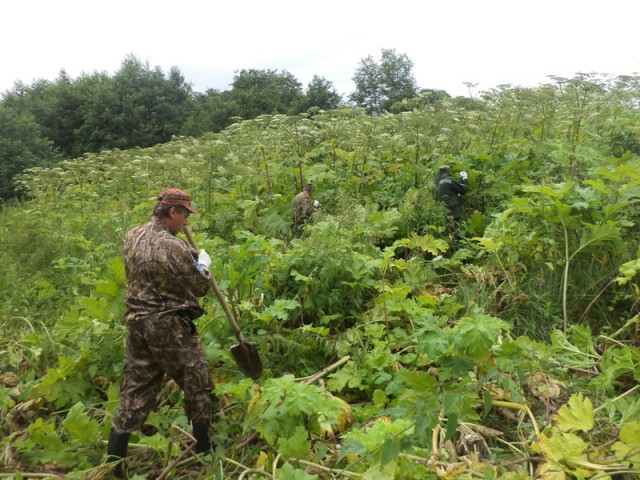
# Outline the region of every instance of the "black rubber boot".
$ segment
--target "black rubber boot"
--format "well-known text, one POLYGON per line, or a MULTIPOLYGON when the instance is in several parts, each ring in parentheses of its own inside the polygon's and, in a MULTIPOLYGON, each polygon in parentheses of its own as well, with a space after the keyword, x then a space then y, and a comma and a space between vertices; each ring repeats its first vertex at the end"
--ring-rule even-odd
POLYGON ((200 423, 193 423, 193 435, 197 443, 195 449, 196 453, 209 453, 213 450, 213 446, 210 435, 210 427, 208 424, 200 423))
POLYGON ((124 460, 127 455, 128 441, 129 441, 130 433, 118 433, 112 428, 110 432, 107 451, 107 462, 114 462, 119 461, 116 465, 113 473, 116 478, 125 478, 124 471, 124 460))

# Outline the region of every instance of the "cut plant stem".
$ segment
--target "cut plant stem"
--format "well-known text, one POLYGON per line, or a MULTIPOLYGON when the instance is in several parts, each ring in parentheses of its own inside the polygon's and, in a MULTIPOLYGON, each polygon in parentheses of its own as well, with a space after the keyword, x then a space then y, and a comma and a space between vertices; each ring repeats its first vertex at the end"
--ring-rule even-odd
POLYGON ((316 380, 322 377, 331 371, 336 369, 348 361, 352 358, 348 355, 338 361, 328 366, 316 373, 308 377, 304 377, 297 380, 303 380, 307 384, 311 384, 316 380))
POLYGON ((191 443, 185 450, 166 467, 158 478, 158 480, 162 480, 167 477, 167 476, 176 465, 184 458, 189 455, 189 453, 196 447, 196 442, 191 443))
POLYGON ((598 407, 594 409, 594 413, 598 411, 608 405, 615 402, 620 399, 632 393, 638 389, 639 387, 640 389, 640 384, 639 384, 615 398, 604 403, 598 407))
POLYGON ((536 420, 528 406, 512 402, 503 401, 499 400, 493 400, 491 405, 518 410, 525 412, 529 415, 536 435, 539 435, 540 433, 536 420))
POLYGON ((308 461, 294 458, 291 458, 288 460, 294 462, 309 466, 329 473, 336 474, 358 478, 366 478, 365 476, 357 473, 345 470, 333 469, 328 467, 308 461))

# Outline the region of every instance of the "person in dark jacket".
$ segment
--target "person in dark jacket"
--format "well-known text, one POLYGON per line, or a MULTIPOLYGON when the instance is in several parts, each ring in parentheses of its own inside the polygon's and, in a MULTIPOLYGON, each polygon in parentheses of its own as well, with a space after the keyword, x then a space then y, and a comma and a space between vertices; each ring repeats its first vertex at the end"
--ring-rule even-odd
POLYGON ((461 217, 461 197, 467 193, 469 189, 467 172, 460 172, 460 182, 456 181, 451 175, 450 167, 445 165, 440 167, 433 185, 433 191, 435 199, 444 203, 448 209, 453 219, 457 222, 461 217))
POLYGON ((150 413, 156 406, 165 375, 175 381, 184 390, 184 410, 192 424, 197 452, 208 453, 213 447, 210 436, 213 413, 212 407, 214 383, 200 339, 193 321, 204 313, 198 299, 209 292, 211 275, 208 270, 211 260, 205 250, 197 251, 176 235, 187 225, 190 213, 198 213, 191 205, 191 197, 179 189, 166 189, 159 197, 151 220, 130 230, 126 237, 124 248, 124 260, 127 283, 125 322, 129 332, 126 348, 126 363, 121 381, 119 405, 114 414, 107 450, 107 461, 116 463, 114 474, 118 479, 124 476, 122 461, 126 456, 129 436, 143 425, 150 413))

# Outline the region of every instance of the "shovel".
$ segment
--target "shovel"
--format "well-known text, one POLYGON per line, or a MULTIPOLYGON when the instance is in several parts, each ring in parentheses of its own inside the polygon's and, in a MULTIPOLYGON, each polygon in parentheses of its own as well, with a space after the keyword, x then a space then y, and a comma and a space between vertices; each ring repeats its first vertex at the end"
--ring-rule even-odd
MULTIPOLYGON (((239 343, 231 347, 231 353, 240 371, 247 376, 255 380, 261 376, 263 370, 263 366, 259 354, 256 343, 246 341, 232 312, 227 304, 223 295, 212 273, 210 279, 214 291, 229 320, 233 331, 237 338, 239 343)), ((194 249, 198 250, 197 245, 188 226, 184 226, 183 230, 189 242, 194 249)))

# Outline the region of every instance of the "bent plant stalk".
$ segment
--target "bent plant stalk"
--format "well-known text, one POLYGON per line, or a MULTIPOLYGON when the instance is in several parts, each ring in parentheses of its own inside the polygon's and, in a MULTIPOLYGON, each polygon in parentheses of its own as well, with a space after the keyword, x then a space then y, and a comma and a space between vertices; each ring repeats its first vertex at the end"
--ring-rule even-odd
POLYGON ((534 431, 536 435, 540 435, 540 431, 538 425, 534 416, 530 409, 526 404, 524 405, 518 403, 499 400, 493 400, 491 405, 512 409, 519 410, 527 414, 531 421, 534 431))
POLYGON ((265 174, 265 180, 268 192, 268 193, 271 197, 272 194, 272 188, 270 178, 269 168, 267 158, 265 152, 265 147, 264 145, 260 145, 259 147, 264 164, 265 174))
POLYGON ((562 285, 562 299, 563 321, 563 332, 566 336, 568 328, 568 320, 567 297, 568 287, 569 265, 570 260, 569 253, 569 239, 566 224, 562 221, 565 243, 565 262, 562 285))

